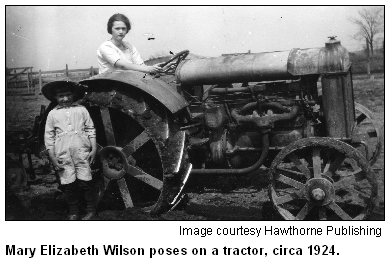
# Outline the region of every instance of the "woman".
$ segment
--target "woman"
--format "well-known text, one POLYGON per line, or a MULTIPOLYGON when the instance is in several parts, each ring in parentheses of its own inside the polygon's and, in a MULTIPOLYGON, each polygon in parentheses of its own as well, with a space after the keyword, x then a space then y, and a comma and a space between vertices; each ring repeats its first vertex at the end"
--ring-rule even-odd
POLYGON ((111 16, 107 24, 107 32, 112 35, 110 40, 104 42, 99 48, 97 52, 99 68, 99 74, 110 71, 114 71, 119 69, 124 70, 132 70, 147 73, 153 75, 162 70, 163 69, 157 65, 149 66, 145 65, 140 55, 134 46, 127 42, 123 41, 126 35, 131 30, 131 24, 128 18, 122 14, 116 14, 111 16))

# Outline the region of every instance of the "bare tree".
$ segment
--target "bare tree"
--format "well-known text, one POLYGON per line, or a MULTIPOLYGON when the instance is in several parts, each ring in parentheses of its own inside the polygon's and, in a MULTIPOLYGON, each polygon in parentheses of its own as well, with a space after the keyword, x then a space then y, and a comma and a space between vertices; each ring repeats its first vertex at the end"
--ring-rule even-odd
POLYGON ((357 25, 358 29, 357 33, 353 35, 353 38, 357 40, 366 42, 367 66, 367 73, 370 77, 371 57, 374 53, 375 42, 378 37, 382 37, 382 33, 384 32, 384 10, 383 6, 375 6, 373 7, 369 7, 363 8, 358 11, 359 17, 353 17, 349 18, 349 21, 356 25, 357 25))
POLYGON ((369 55, 373 55, 376 37, 380 36, 384 31, 384 10, 382 6, 376 6, 374 7, 370 7, 364 8, 358 11, 359 17, 353 17, 349 18, 350 21, 356 25, 357 25, 358 29, 357 33, 352 37, 355 39, 360 41, 363 40, 369 45, 366 47, 370 53, 369 55))

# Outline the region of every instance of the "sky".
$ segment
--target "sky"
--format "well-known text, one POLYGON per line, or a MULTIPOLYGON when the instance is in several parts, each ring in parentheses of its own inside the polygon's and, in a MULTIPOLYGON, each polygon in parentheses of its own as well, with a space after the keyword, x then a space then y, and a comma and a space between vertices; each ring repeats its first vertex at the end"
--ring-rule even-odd
POLYGON ((67 63, 69 69, 79 69, 97 67, 97 57, 96 52, 101 43, 111 38, 107 31, 107 22, 110 16, 116 13, 123 13, 131 20, 132 28, 125 39, 136 47, 144 60, 159 54, 166 54, 170 51, 176 53, 182 50, 187 50, 196 55, 216 57, 226 53, 265 52, 288 50, 295 48, 306 48, 323 47, 329 36, 336 36, 349 51, 361 50, 363 44, 351 38, 357 30, 355 25, 348 21, 348 17, 356 17, 360 7, 350 6, 6 6, 6 68, 33 66, 33 71, 62 70, 67 63), (151 37, 155 40, 147 40, 151 37))

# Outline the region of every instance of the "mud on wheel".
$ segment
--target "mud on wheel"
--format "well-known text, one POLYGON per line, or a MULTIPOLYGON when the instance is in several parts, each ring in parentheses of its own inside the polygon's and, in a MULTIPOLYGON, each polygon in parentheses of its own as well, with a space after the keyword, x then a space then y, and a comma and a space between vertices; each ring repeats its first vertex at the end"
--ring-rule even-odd
POLYGON ((105 87, 102 80, 103 85, 96 89, 89 90, 84 99, 84 104, 87 108, 95 124, 100 164, 97 165, 97 173, 93 176, 96 181, 99 195, 99 203, 98 210, 109 209, 122 209, 132 207, 139 207, 145 211, 157 214, 166 212, 171 206, 170 201, 174 199, 180 185, 180 177, 167 178, 163 175, 165 170, 163 158, 167 149, 167 141, 177 130, 172 124, 167 112, 163 105, 150 96, 135 89, 116 87, 111 84, 105 87))
POLYGON ((329 138, 308 138, 297 141, 283 149, 276 157, 272 163, 269 172, 270 181, 269 194, 274 207, 284 219, 289 220, 363 220, 369 217, 377 198, 378 191, 376 178, 368 162, 358 150, 343 142, 329 138))

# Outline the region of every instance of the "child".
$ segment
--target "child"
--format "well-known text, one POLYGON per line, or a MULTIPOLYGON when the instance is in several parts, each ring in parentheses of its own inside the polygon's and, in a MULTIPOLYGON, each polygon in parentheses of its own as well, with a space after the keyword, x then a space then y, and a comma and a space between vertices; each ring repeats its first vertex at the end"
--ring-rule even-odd
POLYGON ((42 92, 45 97, 51 101, 57 101, 58 105, 48 113, 45 129, 45 144, 49 154, 49 158, 54 166, 55 170, 59 171, 60 181, 63 186, 70 213, 69 220, 79 220, 78 195, 78 189, 83 190, 87 205, 87 215, 81 220, 89 220, 96 215, 96 208, 95 202, 96 198, 94 188, 92 184, 92 178, 90 166, 95 160, 97 147, 96 142, 96 135, 93 122, 88 112, 85 107, 80 105, 75 102, 78 95, 82 96, 83 92, 82 88, 75 83, 66 81, 58 81, 47 84, 43 87, 42 92))

